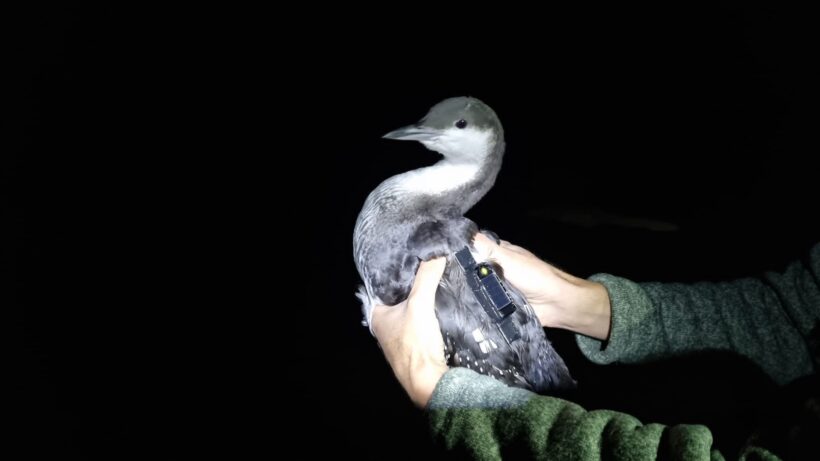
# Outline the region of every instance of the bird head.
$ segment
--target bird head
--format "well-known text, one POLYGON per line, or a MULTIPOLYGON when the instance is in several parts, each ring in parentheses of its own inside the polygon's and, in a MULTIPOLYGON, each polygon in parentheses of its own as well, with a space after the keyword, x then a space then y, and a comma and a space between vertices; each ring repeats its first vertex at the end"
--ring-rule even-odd
POLYGON ((418 123, 392 131, 382 137, 389 139, 419 141, 429 149, 441 153, 446 159, 456 162, 480 162, 493 152, 493 148, 503 136, 503 130, 499 119, 493 110, 480 100, 469 97, 456 97, 444 100, 432 107, 427 114, 418 123))

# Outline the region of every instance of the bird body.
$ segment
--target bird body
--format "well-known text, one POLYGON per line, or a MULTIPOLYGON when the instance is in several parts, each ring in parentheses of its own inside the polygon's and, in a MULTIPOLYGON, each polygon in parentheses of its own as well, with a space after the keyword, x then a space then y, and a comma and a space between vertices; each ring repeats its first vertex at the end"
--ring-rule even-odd
MULTIPOLYGON (((500 170, 505 147, 502 125, 493 110, 475 98, 460 97, 447 99, 434 106, 420 122, 384 135, 388 139, 416 140, 444 156, 434 165, 406 172, 385 180, 368 196, 357 220, 354 232, 354 260, 364 283, 357 296, 362 300, 365 322, 369 325, 374 304, 395 305, 407 298, 420 261, 446 255, 448 263, 436 294, 436 313, 445 343, 445 356, 449 366, 463 366, 496 378, 508 384, 541 392, 568 389, 575 385, 563 361, 550 344, 535 314, 524 298, 508 284, 504 286, 518 309, 510 315, 520 334, 520 339, 507 342, 469 286, 464 270, 455 259, 455 253, 466 247, 471 248, 478 226, 463 215, 491 189, 500 170)), ((473 257, 481 262, 480 256, 472 250, 473 257)))

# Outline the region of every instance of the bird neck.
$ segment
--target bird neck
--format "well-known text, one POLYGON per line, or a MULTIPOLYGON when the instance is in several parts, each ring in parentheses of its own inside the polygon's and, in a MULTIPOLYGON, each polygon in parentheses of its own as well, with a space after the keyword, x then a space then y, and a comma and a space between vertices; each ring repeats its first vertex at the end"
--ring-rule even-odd
MULTIPOLYGON (((481 156, 482 160, 477 162, 464 162, 455 161, 445 158, 431 166, 406 173, 402 190, 426 198, 427 207, 436 208, 449 211, 454 209, 463 214, 475 205, 493 186, 502 163, 504 148, 504 140, 500 138, 488 144, 486 155, 481 156)), ((434 213, 438 210, 428 210, 434 213)))

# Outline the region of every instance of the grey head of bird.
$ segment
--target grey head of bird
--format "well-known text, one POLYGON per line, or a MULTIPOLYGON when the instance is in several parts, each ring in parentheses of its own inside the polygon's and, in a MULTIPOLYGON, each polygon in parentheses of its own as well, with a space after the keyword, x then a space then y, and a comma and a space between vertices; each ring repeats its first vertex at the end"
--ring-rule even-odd
POLYGON ((398 129, 384 135, 387 139, 419 141, 429 149, 442 154, 446 161, 454 163, 480 163, 495 153, 503 153, 503 128, 497 115, 490 107, 478 99, 470 97, 454 97, 442 101, 431 108, 425 117, 415 124, 398 129))

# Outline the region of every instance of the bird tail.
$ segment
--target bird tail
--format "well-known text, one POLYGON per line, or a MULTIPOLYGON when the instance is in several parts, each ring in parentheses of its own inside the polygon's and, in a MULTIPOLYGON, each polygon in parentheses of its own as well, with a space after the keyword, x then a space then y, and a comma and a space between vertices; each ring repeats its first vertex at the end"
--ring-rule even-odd
POLYGON ((368 327, 369 331, 373 334, 372 325, 372 315, 374 304, 373 300, 369 295, 364 285, 360 285, 355 295, 362 303, 362 308, 363 316, 362 325, 368 327))

